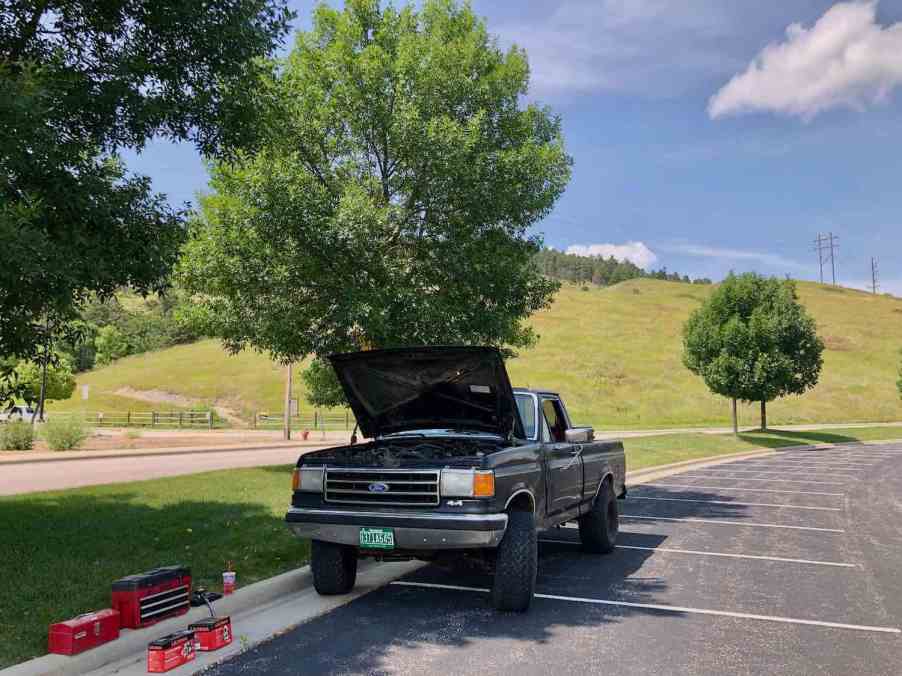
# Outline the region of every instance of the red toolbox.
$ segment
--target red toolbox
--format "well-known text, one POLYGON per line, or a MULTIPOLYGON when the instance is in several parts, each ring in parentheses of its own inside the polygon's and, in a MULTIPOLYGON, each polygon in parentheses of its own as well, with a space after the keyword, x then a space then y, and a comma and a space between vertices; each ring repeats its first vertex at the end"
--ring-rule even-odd
POLYGON ((168 566, 125 577, 114 582, 112 586, 112 607, 120 612, 120 627, 134 629, 148 626, 166 618, 186 613, 190 607, 191 579, 190 569, 183 566, 168 566))
POLYGON ((84 614, 63 622, 52 624, 49 629, 48 649, 50 653, 73 655, 118 638, 120 625, 120 613, 110 608, 98 611, 84 614))
POLYGON ((212 617, 189 624, 188 629, 194 631, 195 635, 197 649, 201 651, 214 651, 232 643, 232 635, 230 617, 225 617, 212 617))
POLYGON ((151 673, 163 673, 194 660, 196 656, 194 631, 184 630, 156 639, 148 644, 147 661, 147 670, 151 673))

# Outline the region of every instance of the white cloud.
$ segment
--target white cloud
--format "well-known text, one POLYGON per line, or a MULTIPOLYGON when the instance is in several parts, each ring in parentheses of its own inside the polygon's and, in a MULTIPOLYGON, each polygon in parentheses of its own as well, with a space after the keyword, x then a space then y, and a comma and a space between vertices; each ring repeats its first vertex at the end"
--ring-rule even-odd
POLYGON ((902 22, 883 27, 876 20, 877 0, 863 2, 843 2, 835 4, 809 29, 795 22, 786 29, 786 41, 766 46, 743 72, 736 75, 709 100, 708 111, 711 119, 753 111, 769 111, 799 116, 807 120, 827 109, 841 107, 863 110, 869 105, 885 100, 893 89, 902 83, 902 22))
POLYGON ((540 97, 591 93, 601 91, 626 91, 654 97, 667 96, 687 88, 700 77, 727 75, 742 63, 724 53, 722 47, 736 20, 719 0, 568 0, 557 4, 546 3, 555 8, 543 17, 531 17, 499 25, 497 31, 505 44, 515 43, 527 50, 531 73, 530 93, 540 97))
POLYGON ((759 263, 770 267, 785 270, 808 271, 813 267, 774 253, 697 245, 693 244, 680 244, 666 248, 670 251, 690 256, 718 259, 728 261, 747 261, 759 263))
POLYGON ((629 241, 623 244, 614 244, 606 243, 600 244, 572 245, 567 248, 566 253, 582 256, 601 256, 605 258, 613 257, 621 261, 629 261, 640 267, 647 269, 658 260, 657 255, 642 242, 636 241, 629 241))

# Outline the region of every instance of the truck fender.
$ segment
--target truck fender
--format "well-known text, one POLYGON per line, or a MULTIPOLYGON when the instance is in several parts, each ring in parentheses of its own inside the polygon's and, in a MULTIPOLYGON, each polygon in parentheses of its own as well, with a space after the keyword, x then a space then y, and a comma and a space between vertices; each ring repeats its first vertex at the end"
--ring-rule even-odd
POLYGON ((613 485, 614 480, 614 476, 611 471, 607 471, 602 477, 598 484, 598 485, 590 503, 594 505, 600 493, 600 492, 606 481, 610 480, 613 485))
POLYGON ((531 513, 535 513, 536 507, 536 502, 535 497, 531 490, 524 488, 520 488, 512 493, 505 504, 504 510, 508 511, 512 504, 514 504, 519 507, 527 500, 528 500, 531 513))

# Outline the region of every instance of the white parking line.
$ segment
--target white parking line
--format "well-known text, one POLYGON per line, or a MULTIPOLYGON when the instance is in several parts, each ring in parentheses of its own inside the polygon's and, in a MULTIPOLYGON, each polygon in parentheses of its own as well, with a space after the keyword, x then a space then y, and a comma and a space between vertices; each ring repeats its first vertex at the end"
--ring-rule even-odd
POLYGON ((870 466, 877 463, 869 462, 852 462, 826 458, 813 460, 809 459, 783 458, 773 458, 775 459, 761 460, 737 461, 728 464, 741 465, 781 465, 804 466, 837 466, 841 465, 855 467, 863 467, 870 466))
POLYGON ((743 522, 715 519, 706 519, 691 517, 670 517, 639 515, 620 514, 620 519, 634 519, 677 522, 700 523, 718 525, 749 526, 753 527, 798 530, 819 532, 838 533, 840 534, 846 532, 842 529, 838 529, 819 527, 801 526, 780 524, 753 522, 743 522))
POLYGON ((687 474, 675 475, 681 477, 692 478, 715 479, 750 481, 761 481, 785 483, 804 483, 824 485, 845 485, 847 481, 823 481, 803 479, 758 478, 750 477, 717 475, 695 474, 687 474))
MULTIPOLYGON (((721 469, 720 465, 717 467, 706 467, 705 472, 728 472, 754 474, 776 474, 783 475, 787 473, 787 471, 775 471, 751 469, 746 470, 726 468, 721 469)), ((806 474, 825 474, 836 478, 855 479, 858 477, 846 475, 840 475, 833 472, 806 471, 806 474)))
POLYGON ((630 488, 635 489, 653 487, 683 488, 709 490, 736 490, 744 492, 757 492, 810 495, 844 497, 844 493, 821 492, 811 491, 803 491, 772 489, 761 489, 738 487, 691 485, 687 485, 663 483, 650 483, 646 484, 641 484, 630 488))
MULTIPOLYGON (((850 624, 755 614, 677 606, 631 602, 536 593, 534 598, 589 604, 634 608, 674 613, 707 615, 781 623, 814 626, 870 632, 898 634, 902 633, 899 628, 850 624)), ((390 585, 458 591, 489 593, 490 589, 482 588, 395 580, 390 585)))
POLYGON ((842 508, 834 507, 806 506, 783 504, 760 503, 731 501, 727 500, 713 500, 661 497, 643 496, 629 495, 627 499, 632 500, 676 501, 680 502, 699 503, 742 506, 749 506, 792 509, 822 511, 842 511, 842 508))
MULTIPOLYGON (((623 549, 705 556, 757 560, 827 566, 849 568, 859 568, 859 564, 844 563, 769 556, 715 552, 661 547, 650 547, 623 545, 616 545, 616 549, 623 549)), ((539 542, 581 545, 580 541, 566 540, 552 540, 540 539, 539 542)))

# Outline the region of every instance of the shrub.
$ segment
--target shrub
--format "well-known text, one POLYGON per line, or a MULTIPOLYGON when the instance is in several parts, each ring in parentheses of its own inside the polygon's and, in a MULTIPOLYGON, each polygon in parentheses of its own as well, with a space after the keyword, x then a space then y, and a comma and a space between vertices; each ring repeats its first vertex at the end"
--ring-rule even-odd
POLYGON ((76 449, 88 436, 88 432, 83 422, 79 417, 51 417, 43 426, 43 435, 50 449, 56 451, 64 451, 76 449))
POLYGON ((27 422, 19 420, 10 422, 8 424, 0 425, 0 450, 32 450, 34 441, 34 431, 32 425, 27 422))

